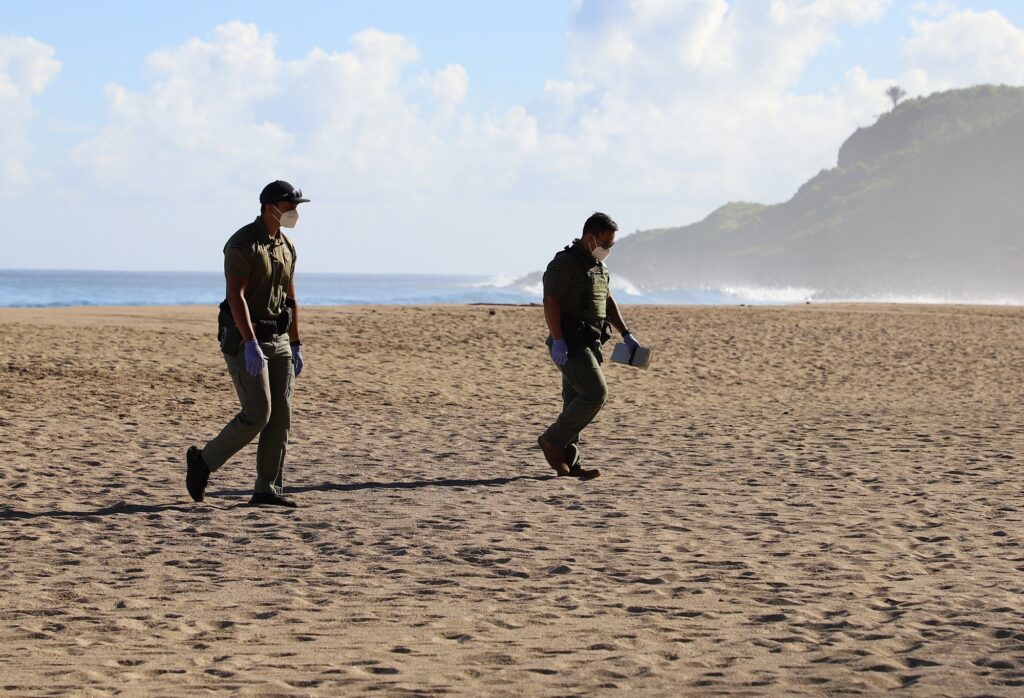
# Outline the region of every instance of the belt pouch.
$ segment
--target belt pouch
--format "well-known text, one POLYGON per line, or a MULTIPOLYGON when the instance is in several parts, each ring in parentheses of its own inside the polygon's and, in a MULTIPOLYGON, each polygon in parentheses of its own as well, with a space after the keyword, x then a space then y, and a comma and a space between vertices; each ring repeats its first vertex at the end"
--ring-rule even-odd
POLYGON ((220 346, 223 353, 227 355, 233 356, 237 355, 239 348, 242 343, 242 336, 237 326, 233 325, 224 328, 221 338, 220 346))
POLYGON ((222 352, 228 355, 232 356, 236 355, 242 342, 242 336, 235 323, 228 303, 225 299, 219 306, 218 319, 218 339, 222 352))
POLYGON ((586 321, 570 319, 563 322, 562 326, 564 338, 565 338, 569 356, 574 357, 587 348, 591 348, 596 356, 600 354, 602 332, 600 328, 586 321))
POLYGON ((223 340, 224 334, 227 327, 234 324, 233 318, 231 315, 230 307, 226 299, 219 305, 218 312, 218 327, 217 338, 219 342, 223 340))

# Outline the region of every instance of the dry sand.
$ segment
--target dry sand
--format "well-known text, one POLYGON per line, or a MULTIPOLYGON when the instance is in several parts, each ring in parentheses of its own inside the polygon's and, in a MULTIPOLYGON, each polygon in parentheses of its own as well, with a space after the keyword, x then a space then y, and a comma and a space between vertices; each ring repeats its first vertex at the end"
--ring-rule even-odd
POLYGON ((0 506, 0 691, 24 696, 57 693, 175 695, 204 692, 311 694, 599 695, 627 689, 650 695, 811 695, 902 690, 908 695, 1020 695, 1024 688, 1024 561, 1022 515, 1024 440, 1024 309, 913 307, 800 307, 788 308, 628 308, 627 318, 656 355, 650 372, 609 366, 610 402, 585 437, 585 456, 604 473, 592 483, 553 477, 534 441, 558 409, 558 379, 541 346, 543 322, 539 308, 465 307, 308 309, 303 315, 307 369, 299 381, 286 481, 301 510, 248 509, 255 449, 249 447, 214 475, 205 505, 193 504, 184 490, 184 449, 213 435, 237 408, 214 338, 214 308, 0 310, 2 483, 5 496, 0 506))

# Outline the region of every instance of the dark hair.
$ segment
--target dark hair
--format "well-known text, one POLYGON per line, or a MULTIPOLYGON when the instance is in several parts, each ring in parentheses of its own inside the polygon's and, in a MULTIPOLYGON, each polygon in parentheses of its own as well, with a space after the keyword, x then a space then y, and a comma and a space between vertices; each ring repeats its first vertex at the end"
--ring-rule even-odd
POLYGON ((607 214, 600 212, 594 212, 586 221, 583 227, 582 235, 591 234, 598 236, 610 231, 613 232, 618 230, 618 226, 607 214))
POLYGON ((264 215, 268 207, 275 207, 277 203, 281 203, 285 199, 280 201, 270 202, 264 203, 260 205, 260 216, 264 215))

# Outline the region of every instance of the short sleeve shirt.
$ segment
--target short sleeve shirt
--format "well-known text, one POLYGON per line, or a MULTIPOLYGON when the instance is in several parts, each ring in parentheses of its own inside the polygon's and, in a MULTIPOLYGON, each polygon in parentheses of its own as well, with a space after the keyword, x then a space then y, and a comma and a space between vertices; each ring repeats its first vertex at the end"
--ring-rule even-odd
POLYGON ((287 292, 293 281, 297 256, 290 240, 281 231, 271 239, 261 218, 257 217, 253 222, 238 230, 227 242, 224 248, 224 271, 226 276, 235 276, 247 279, 244 295, 252 319, 273 319, 284 311, 287 292))

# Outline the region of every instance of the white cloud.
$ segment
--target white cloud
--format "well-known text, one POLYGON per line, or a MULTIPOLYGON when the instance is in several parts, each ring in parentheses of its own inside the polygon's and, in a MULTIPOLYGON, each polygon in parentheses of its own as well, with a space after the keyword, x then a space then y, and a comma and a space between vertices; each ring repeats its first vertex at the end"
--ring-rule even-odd
MULTIPOLYGON (((90 175, 112 188, 135 187, 163 192, 172 181, 195 192, 222 189, 223 183, 247 181, 251 173, 272 171, 321 172, 339 176, 356 190, 377 187, 386 190, 393 178, 409 172, 431 146, 429 126, 405 84, 407 69, 420 61, 418 49, 402 37, 369 29, 353 36, 351 51, 333 53, 315 48, 299 61, 284 61, 276 54, 274 36, 260 33, 256 26, 236 22, 218 27, 213 41, 192 40, 175 49, 152 55, 148 65, 158 80, 148 92, 134 93, 114 84, 107 87, 113 123, 76 150, 77 161, 90 175)), ((463 68, 454 65, 441 70, 430 86, 442 109, 450 113, 465 95, 467 80, 463 68)))
MULTIPOLYGON (((459 115, 470 81, 460 65, 448 65, 425 80, 414 74, 421 55, 405 37, 370 29, 355 34, 347 51, 330 52, 315 47, 299 60, 284 60, 276 53, 276 38, 252 25, 235 22, 217 27, 211 39, 193 39, 149 57, 147 65, 155 81, 143 92, 108 84, 110 123, 74 150, 75 179, 90 183, 93 198, 137 199, 153 210, 157 228, 167 225, 158 213, 172 200, 174 216, 202 220, 225 237, 256 209, 255 196, 265 182, 283 176, 306 190, 317 204, 304 213, 304 228, 320 225, 322 248, 304 256, 312 268, 364 268, 368 260, 377 259, 390 234, 400 239, 418 219, 427 220, 423 237, 444 217, 435 208, 468 173, 455 160, 489 128, 496 132, 483 140, 513 142, 509 152, 521 151, 519 116, 513 109, 508 117, 462 124, 459 115), (352 233, 341 238, 330 229, 339 225, 352 233)), ((205 245, 211 230, 184 230, 183 248, 164 250, 175 266, 189 265, 187 239, 205 245)), ((138 222, 123 216, 99 233, 98 242, 130 234, 138 222)), ((417 258, 414 243, 393 245, 397 264, 412 265, 417 258)))
POLYGON ((916 2, 911 6, 911 11, 918 14, 934 17, 941 17, 952 13, 959 9, 958 3, 951 0, 933 0, 916 2))
POLYGON ((452 112, 466 97, 469 85, 468 76, 464 68, 459 65, 449 65, 437 72, 431 85, 433 95, 448 113, 452 112))
POLYGON ((770 0, 770 16, 776 21, 781 23, 810 20, 836 22, 857 23, 880 19, 891 4, 891 0, 770 0))
MULTIPOLYGON (((534 103, 478 115, 464 110, 471 78, 462 66, 452 64, 428 75, 418 68, 421 54, 407 38, 374 30, 359 32, 345 51, 314 50, 292 62, 277 56, 274 37, 238 21, 218 27, 210 39, 193 39, 149 57, 148 67, 155 81, 145 92, 108 85, 111 123, 74 151, 81 179, 95 183, 98 197, 136 195, 165 202, 170 191, 186 206, 199 206, 214 191, 219 202, 250 201, 265 181, 282 175, 303 187, 315 201, 304 221, 323 226, 309 258, 319 267, 421 269, 425 253, 436 271, 468 270, 501 261, 509 272, 534 268, 537 246, 546 251, 552 231, 570 237, 591 209, 607 209, 628 228, 691 222, 729 199, 777 200, 788 196, 808 176, 833 162, 839 143, 877 104, 853 89, 829 95, 800 95, 793 90, 805 66, 843 24, 875 20, 887 2, 813 2, 729 3, 724 0, 585 2, 570 22, 568 75, 548 81, 534 103), (343 242, 325 230, 332 218, 352 234, 344 238, 344 256, 333 253, 343 242), (520 252, 506 250, 510 234, 524 243, 520 252)), ((212 211, 202 217, 231 231, 225 214, 212 211)))
POLYGON ((871 77, 859 67, 848 72, 844 90, 853 100, 860 99, 866 103, 873 100, 882 112, 891 106, 881 95, 890 85, 899 85, 912 97, 923 96, 934 92, 986 83, 1024 85, 1024 32, 996 11, 979 12, 958 10, 955 2, 924 2, 913 5, 913 11, 932 19, 911 18, 910 35, 900 47, 901 68, 889 77, 871 77))
MULTIPOLYGON (((877 109, 877 98, 865 102, 856 90, 845 89, 829 95, 802 95, 795 89, 806 67, 823 47, 835 41, 839 26, 878 20, 890 2, 777 0, 761 3, 696 0, 687 3, 640 1, 584 3, 570 25, 571 80, 548 84, 540 112, 573 134, 578 159, 588 163, 594 173, 610 170, 622 173, 618 178, 596 177, 591 188, 605 197, 618 192, 645 204, 648 196, 690 201, 689 211, 667 209, 679 223, 731 198, 780 199, 791 193, 802 180, 834 161, 836 150, 844 137, 877 109)), ((653 221, 649 215, 644 222, 670 224, 671 220, 653 221)))
POLYGON ((111 123, 75 150, 75 160, 100 189, 135 190, 151 195, 173 191, 182 196, 219 187, 248 168, 261 166, 269 151, 273 155, 289 147, 294 138, 278 123, 254 113, 253 106, 278 94, 282 67, 275 54, 273 37, 262 35, 251 25, 233 23, 217 27, 213 42, 193 39, 174 49, 157 52, 146 63, 157 81, 148 93, 134 93, 116 84, 106 85, 105 92, 110 105, 111 123))
POLYGON ((930 87, 935 90, 984 83, 1024 84, 1024 30, 1014 25, 997 11, 975 12, 969 10, 953 13, 935 20, 913 20, 913 35, 903 46, 903 60, 908 68, 922 71, 927 74, 930 87))
MULTIPOLYGON (((594 209, 606 209, 627 229, 692 222, 729 200, 779 201, 822 167, 832 166, 843 138, 888 108, 884 89, 898 82, 913 96, 946 86, 988 80, 1022 82, 1021 32, 997 13, 955 12, 930 21, 914 20, 897 75, 871 75, 860 66, 846 66, 830 90, 807 94, 799 88, 806 67, 848 27, 878 21, 892 4, 887 0, 688 0, 585 0, 568 20, 568 66, 552 74, 531 102, 481 114, 468 109, 473 77, 459 64, 424 70, 420 52, 408 38, 371 29, 356 34, 344 50, 313 49, 295 61, 279 56, 274 36, 239 21, 151 56, 146 64, 153 82, 143 91, 108 85, 109 123, 77 147, 65 186, 97 201, 116 196, 127 210, 92 238, 98 250, 145 230, 149 267, 216 268, 218 242, 255 212, 255 195, 266 181, 282 176, 303 188, 314 201, 303 213, 300 254, 307 270, 530 271, 594 209), (181 220, 202 222, 176 236, 181 220)), ((22 80, 21 105, 35 86, 47 81, 22 80)))
POLYGON ((34 179, 30 166, 31 149, 26 133, 33 116, 33 98, 38 97, 58 74, 61 64, 54 57, 54 48, 28 37, 0 37, 0 182, 6 195, 14 195, 34 179))

